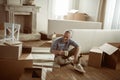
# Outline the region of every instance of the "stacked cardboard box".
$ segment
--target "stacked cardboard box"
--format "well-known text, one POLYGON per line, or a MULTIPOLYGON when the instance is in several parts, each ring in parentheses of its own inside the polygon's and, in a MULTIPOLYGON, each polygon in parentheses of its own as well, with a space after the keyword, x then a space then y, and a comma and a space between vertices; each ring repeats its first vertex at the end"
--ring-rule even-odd
POLYGON ((22 46, 22 43, 17 44, 12 42, 13 43, 9 42, 4 42, 6 43, 0 43, 0 52, 1 50, 0 55, 0 79, 5 80, 29 80, 27 79, 32 80, 45 80, 46 74, 46 70, 45 72, 46 66, 53 66, 54 58, 54 54, 50 54, 50 53, 48 48, 43 48, 33 47, 33 48, 25 46, 22 46), (35 73, 38 72, 42 74, 41 77, 37 78, 32 77, 32 75, 33 75, 37 74, 35 73), (27 69, 26 71, 26 68, 30 68, 29 70, 27 69), (51 63, 48 62, 53 62, 51 63), (35 72, 34 74, 32 73, 35 72), (33 63, 34 61, 34 65, 33 63), (39 62, 43 62, 41 63, 39 62), (47 61, 47 65, 46 63, 47 61), (43 63, 44 62, 44 65, 43 63), (25 77, 26 76, 28 77, 25 77))
MULTIPOLYGON (((104 50, 104 54, 103 52, 104 55, 103 66, 110 67, 108 68, 116 69, 116 70, 120 69, 120 43, 108 43, 112 46, 112 50, 110 47, 109 49, 109 53, 108 50, 104 50)), ((106 47, 107 47, 107 46, 106 45, 106 47)))
POLYGON ((120 58, 119 60, 120 54, 120 43, 106 43, 96 49, 91 49, 90 52, 89 58, 88 65, 92 66, 97 67, 105 66, 113 69, 120 69, 120 58))
POLYGON ((0 51, 1 55, 0 53, 0 58, 7 59, 18 59, 18 57, 20 57, 22 49, 22 43, 20 42, 14 42, 16 43, 12 42, 3 42, 5 43, 1 43, 0 45, 0 49, 1 53, 0 51))
POLYGON ((10 43, 6 42, 4 45, 4 43, 0 43, 0 79, 3 80, 19 80, 19 78, 24 71, 25 66, 26 67, 28 67, 32 66, 32 62, 30 59, 29 61, 23 60, 18 60, 18 59, 21 55, 22 47, 22 43, 19 42, 19 44, 17 43, 18 44, 14 43, 16 44, 12 43, 14 42, 10 43))
POLYGON ((26 67, 28 67, 32 66, 32 61, 28 60, 30 61, 23 60, 9 59, 3 59, 5 60, 1 59, 3 60, 0 59, 0 79, 3 80, 19 80, 19 78, 24 71, 25 66, 26 67))

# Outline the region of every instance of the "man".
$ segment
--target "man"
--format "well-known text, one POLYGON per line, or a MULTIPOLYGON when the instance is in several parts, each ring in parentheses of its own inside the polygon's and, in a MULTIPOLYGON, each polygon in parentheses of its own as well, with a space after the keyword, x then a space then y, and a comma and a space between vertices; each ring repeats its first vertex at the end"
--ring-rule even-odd
POLYGON ((85 71, 81 65, 82 64, 79 64, 78 58, 79 54, 78 51, 79 53, 79 48, 78 44, 74 41, 70 39, 72 35, 71 31, 65 31, 64 35, 62 35, 64 36, 60 38, 55 40, 52 44, 51 49, 51 53, 54 53, 55 55, 55 62, 60 65, 63 65, 68 63, 69 57, 74 56, 73 62, 74 66, 75 71, 76 70, 84 73, 85 71), (69 51, 69 47, 72 45, 74 48, 69 51))

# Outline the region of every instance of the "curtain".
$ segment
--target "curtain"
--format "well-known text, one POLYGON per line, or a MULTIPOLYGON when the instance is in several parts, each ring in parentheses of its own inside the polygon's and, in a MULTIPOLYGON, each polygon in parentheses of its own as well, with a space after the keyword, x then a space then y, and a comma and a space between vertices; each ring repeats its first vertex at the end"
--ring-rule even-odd
POLYGON ((111 29, 120 29, 120 0, 116 0, 116 3, 113 16, 112 24, 111 29))
POLYGON ((104 25, 104 29, 120 29, 120 0, 107 0, 106 3, 106 7, 105 16, 104 25))

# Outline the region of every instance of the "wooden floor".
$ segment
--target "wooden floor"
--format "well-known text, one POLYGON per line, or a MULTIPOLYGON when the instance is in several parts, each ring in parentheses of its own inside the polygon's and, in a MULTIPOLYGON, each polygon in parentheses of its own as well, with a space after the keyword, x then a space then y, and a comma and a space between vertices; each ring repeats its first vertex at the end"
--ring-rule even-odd
MULTIPOLYGON (((104 67, 100 68, 96 68, 89 66, 85 66, 84 68, 86 71, 87 72, 83 74, 79 72, 74 70, 72 65, 68 64, 70 65, 63 66, 60 68, 54 68, 52 72, 48 72, 47 75, 46 80, 120 80, 120 70, 116 70, 104 67)), ((43 41, 36 41, 34 42, 27 42, 23 43, 23 45, 27 46, 31 46, 44 47, 48 47, 46 46, 51 47, 50 46, 49 44, 46 45, 46 43, 43 41), (43 44, 45 43, 45 45, 43 44)))
POLYGON ((45 80, 120 80, 120 70, 115 70, 104 67, 105 68, 96 68, 88 66, 84 67, 86 71, 87 72, 83 74, 79 72, 74 70, 72 65, 69 64, 69 65, 64 66, 60 68, 55 68, 54 67, 53 72, 48 72, 47 75, 47 79, 45 80))

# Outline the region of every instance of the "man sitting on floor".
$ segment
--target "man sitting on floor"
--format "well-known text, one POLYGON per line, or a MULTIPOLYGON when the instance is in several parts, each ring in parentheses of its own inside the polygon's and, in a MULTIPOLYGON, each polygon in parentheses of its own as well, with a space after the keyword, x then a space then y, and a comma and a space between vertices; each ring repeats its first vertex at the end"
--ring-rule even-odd
POLYGON ((79 54, 79 48, 78 44, 74 41, 70 39, 72 35, 71 31, 65 31, 64 35, 63 36, 63 37, 56 39, 52 44, 51 49, 51 53, 54 53, 55 55, 55 62, 60 65, 64 65, 68 63, 69 61, 68 62, 69 58, 69 57, 74 56, 73 65, 74 63, 74 69, 81 72, 85 73, 85 71, 79 62, 78 58, 79 54), (69 48, 71 44, 74 48, 69 51, 69 48))

